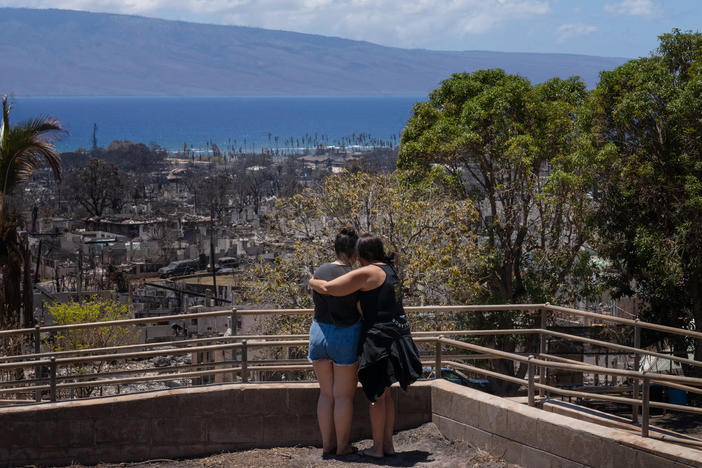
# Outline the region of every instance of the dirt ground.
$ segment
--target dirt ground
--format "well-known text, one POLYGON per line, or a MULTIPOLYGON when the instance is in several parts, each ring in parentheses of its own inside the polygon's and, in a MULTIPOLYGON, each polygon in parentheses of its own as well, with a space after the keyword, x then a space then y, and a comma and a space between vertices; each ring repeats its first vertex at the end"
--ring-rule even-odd
POLYGON ((652 425, 671 430, 697 438, 702 440, 702 419, 699 415, 687 413, 678 413, 668 412, 664 414, 651 416, 650 423, 652 425))
MULTIPOLYGON (((482 450, 473 448, 467 443, 458 443, 452 442, 443 437, 434 424, 429 423, 415 429, 399 432, 394 438, 397 455, 378 460, 356 454, 347 456, 322 459, 320 448, 310 446, 247 450, 220 454, 198 459, 174 460, 152 460, 138 463, 100 464, 97 468, 134 467, 145 468, 202 468, 225 467, 343 467, 348 468, 382 466, 403 467, 510 468, 518 468, 517 465, 510 464, 482 450)), ((367 439, 353 444, 361 450, 372 445, 371 440, 367 439)), ((71 468, 82 468, 78 464, 71 468)))

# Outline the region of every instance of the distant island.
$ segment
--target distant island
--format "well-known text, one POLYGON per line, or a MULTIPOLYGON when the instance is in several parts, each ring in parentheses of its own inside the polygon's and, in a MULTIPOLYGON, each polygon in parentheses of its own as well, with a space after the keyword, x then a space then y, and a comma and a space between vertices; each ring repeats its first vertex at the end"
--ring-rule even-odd
POLYGON ((535 83, 557 76, 563 78, 578 74, 590 88, 597 84, 599 71, 612 69, 625 62, 626 58, 562 54, 510 53, 482 51, 449 52, 386 47, 367 42, 315 35, 246 27, 200 24, 132 16, 49 9, 0 8, 0 45, 3 61, 3 71, 0 75, 0 93, 12 92, 19 96, 381 96, 412 96, 425 95, 453 73, 473 71, 486 68, 502 68, 508 72, 522 75, 535 83))

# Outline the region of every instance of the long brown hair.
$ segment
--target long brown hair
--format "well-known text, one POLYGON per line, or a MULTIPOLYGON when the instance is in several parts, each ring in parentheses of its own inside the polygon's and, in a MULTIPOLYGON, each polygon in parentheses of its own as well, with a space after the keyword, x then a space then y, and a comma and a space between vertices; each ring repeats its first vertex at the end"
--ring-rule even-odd
POLYGON ((383 243, 379 236, 369 233, 365 233, 359 237, 356 247, 357 252, 360 257, 369 262, 383 262, 394 266, 395 258, 395 253, 387 254, 385 252, 383 243))

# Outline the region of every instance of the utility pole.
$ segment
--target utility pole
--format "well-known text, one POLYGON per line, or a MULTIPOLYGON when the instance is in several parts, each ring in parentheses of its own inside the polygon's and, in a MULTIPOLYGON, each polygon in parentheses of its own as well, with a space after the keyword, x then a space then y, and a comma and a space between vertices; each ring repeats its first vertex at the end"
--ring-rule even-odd
POLYGON ((97 145, 98 147, 97 140, 97 124, 95 123, 94 122, 92 136, 92 142, 91 140, 92 145, 92 149, 93 151, 97 150, 97 145))
POLYGON ((210 263, 212 271, 212 278, 213 284, 215 305, 218 305, 218 297, 216 280, 215 261, 215 256, 214 237, 215 239, 214 231, 215 233, 214 224, 214 207, 215 206, 211 205, 211 211, 210 234, 210 263))
POLYGON ((39 241, 37 255, 35 271, 34 279, 34 283, 38 283, 39 282, 39 278, 40 260, 42 252, 42 240, 40 239, 39 241))
POLYGON ((83 252, 82 241, 78 251, 78 258, 77 265, 78 263, 77 281, 77 285, 78 301, 82 303, 82 284, 83 276, 82 272, 83 268, 83 252))
POLYGON ((58 266, 59 264, 57 260, 53 261, 54 276, 56 287, 56 293, 61 292, 59 276, 58 271, 58 266))
POLYGON ((23 314, 21 324, 26 328, 33 326, 33 286, 31 272, 31 250, 29 246, 29 239, 28 233, 24 232, 21 237, 21 248, 23 261, 22 290, 22 306, 23 314))

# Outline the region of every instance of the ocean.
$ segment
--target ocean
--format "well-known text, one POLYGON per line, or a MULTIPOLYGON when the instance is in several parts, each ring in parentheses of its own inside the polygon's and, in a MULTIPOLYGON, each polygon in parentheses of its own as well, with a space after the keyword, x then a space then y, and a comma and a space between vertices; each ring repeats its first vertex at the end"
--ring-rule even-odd
POLYGON ((40 115, 58 118, 69 132, 55 144, 60 151, 72 151, 78 148, 92 148, 93 129, 96 124, 97 146, 106 147, 112 140, 126 140, 148 144, 155 143, 172 152, 183 150, 185 144, 189 149, 205 151, 214 143, 223 152, 260 152, 262 148, 276 149, 280 152, 290 152, 319 145, 345 146, 378 144, 395 145, 410 115, 414 103, 425 98, 419 97, 17 97, 12 99, 11 124, 40 115))

